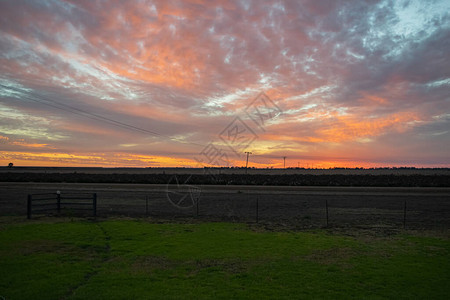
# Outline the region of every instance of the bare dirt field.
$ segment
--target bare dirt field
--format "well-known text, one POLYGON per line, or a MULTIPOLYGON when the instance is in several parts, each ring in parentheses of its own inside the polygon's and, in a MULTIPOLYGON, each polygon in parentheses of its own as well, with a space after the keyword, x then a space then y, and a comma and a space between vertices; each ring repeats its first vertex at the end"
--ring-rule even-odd
MULTIPOLYGON (((18 183, 0 182, 0 215, 26 215, 27 194, 61 192, 62 197, 82 192, 97 194, 98 204, 97 212, 99 216, 148 216, 166 218, 196 217, 214 220, 229 220, 253 222, 275 222, 281 224, 294 224, 299 227, 319 227, 327 225, 327 209, 328 208, 328 226, 371 226, 402 227, 405 220, 407 228, 450 228, 450 188, 434 188, 418 187, 414 188, 396 187, 327 187, 271 186, 253 186, 175 185, 126 184, 68 183, 18 183)), ((64 213, 77 215, 76 211, 62 209, 64 213)))

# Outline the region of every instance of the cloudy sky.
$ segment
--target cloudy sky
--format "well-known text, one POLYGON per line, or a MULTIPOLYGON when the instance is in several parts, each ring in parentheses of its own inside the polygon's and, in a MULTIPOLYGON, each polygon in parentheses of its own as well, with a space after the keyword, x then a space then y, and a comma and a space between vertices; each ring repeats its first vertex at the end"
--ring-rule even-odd
POLYGON ((337 1, 333 0, 271 1, 201 1, 66 1, 58 0, 38 1, 2 0, 0 7, 0 165, 47 166, 155 167, 160 166, 245 165, 246 151, 251 151, 249 166, 281 168, 286 156, 286 167, 355 167, 404 166, 450 167, 450 1, 337 1))

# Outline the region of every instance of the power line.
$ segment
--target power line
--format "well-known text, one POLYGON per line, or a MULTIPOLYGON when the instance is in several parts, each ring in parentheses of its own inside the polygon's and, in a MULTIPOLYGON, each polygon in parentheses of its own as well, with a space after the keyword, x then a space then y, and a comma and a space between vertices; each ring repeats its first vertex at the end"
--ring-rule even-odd
MULTIPOLYGON (((106 123, 117 127, 137 132, 149 134, 163 138, 169 140, 180 143, 193 145, 203 147, 207 147, 206 145, 194 142, 186 141, 179 139, 150 130, 136 126, 132 125, 119 121, 94 113, 66 104, 60 102, 50 98, 50 97, 37 94, 32 96, 25 92, 19 88, 14 87, 2 84, 0 84, 0 87, 14 91, 20 93, 20 97, 24 99, 45 105, 54 108, 77 115, 93 120, 106 123)), ((250 152, 244 152, 247 153, 247 161, 246 168, 248 165, 248 155, 254 153, 250 152)), ((271 156, 263 155, 258 155, 259 157, 272 158, 271 156)), ((224 151, 231 153, 228 149, 224 151)))
POLYGON ((0 86, 22 93, 21 97, 26 99, 32 101, 52 107, 61 110, 85 117, 94 120, 103 122, 119 127, 131 130, 149 134, 168 139, 174 141, 182 143, 205 147, 204 145, 197 143, 193 142, 189 142, 171 137, 166 135, 161 134, 157 132, 149 130, 112 119, 71 106, 51 99, 47 97, 45 98, 39 95, 32 97, 24 93, 20 89, 0 84, 0 86))

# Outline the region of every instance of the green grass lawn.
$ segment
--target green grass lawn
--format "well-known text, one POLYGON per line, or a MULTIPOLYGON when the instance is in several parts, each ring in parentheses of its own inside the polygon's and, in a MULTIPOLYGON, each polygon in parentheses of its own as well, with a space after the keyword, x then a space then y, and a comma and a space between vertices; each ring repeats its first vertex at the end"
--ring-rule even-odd
POLYGON ((0 224, 0 299, 249 299, 289 299, 296 298, 335 299, 339 298, 370 299, 447 299, 450 292, 450 244, 448 238, 407 232, 385 237, 365 235, 353 237, 321 230, 294 232, 269 232, 256 225, 228 223, 156 224, 141 220, 111 220, 95 222, 80 220, 73 221, 61 219, 20 222, 4 218, 0 224))

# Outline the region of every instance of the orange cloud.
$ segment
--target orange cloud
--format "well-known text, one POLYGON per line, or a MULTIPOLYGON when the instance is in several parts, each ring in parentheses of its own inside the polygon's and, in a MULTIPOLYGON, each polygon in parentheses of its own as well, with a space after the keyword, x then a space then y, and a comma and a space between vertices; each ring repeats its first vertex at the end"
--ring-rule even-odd
POLYGON ((0 136, 0 144, 2 143, 11 145, 16 146, 30 148, 42 148, 55 149, 48 144, 38 143, 30 143, 24 140, 25 139, 20 139, 14 140, 4 136, 0 136))
POLYGON ((262 135, 261 138, 265 140, 270 140, 289 141, 317 143, 326 142, 340 143, 367 137, 371 137, 378 136, 390 131, 403 132, 411 126, 410 122, 421 120, 417 114, 410 112, 403 112, 390 115, 383 117, 370 117, 366 119, 356 116, 340 115, 335 112, 326 113, 320 112, 312 112, 306 114, 305 118, 310 118, 317 128, 308 131, 303 135, 298 133, 294 134, 292 132, 294 124, 283 124, 271 127, 271 131, 284 131, 289 134, 270 133, 262 135))
MULTIPOLYGON (((337 148, 353 149, 355 143, 367 147, 366 159, 377 150, 384 153, 397 151, 399 161, 410 151, 420 154, 426 137, 431 156, 441 155, 447 141, 441 137, 448 127, 444 116, 446 109, 445 64, 441 63, 445 49, 443 26, 429 27, 431 23, 421 26, 425 35, 419 42, 413 36, 398 40, 388 21, 400 14, 396 10, 365 3, 360 5, 334 4, 317 5, 317 1, 275 1, 252 5, 229 1, 187 0, 174 3, 169 1, 86 1, 64 0, 47 5, 37 2, 3 1, 0 5, 5 13, 2 19, 0 64, 3 76, 0 88, 4 119, 0 119, 4 134, 15 140, 0 136, 1 149, 23 154, 17 158, 36 163, 41 160, 53 164, 88 164, 129 166, 196 164, 189 158, 199 144, 207 144, 237 115, 245 117, 244 109, 262 90, 286 112, 262 132, 256 128, 259 138, 255 149, 278 156, 285 152, 334 154, 337 148), (378 139, 378 143, 364 144, 386 133, 392 133, 399 144, 406 144, 402 150, 386 139, 378 139), (35 151, 62 153, 66 150, 76 154, 70 156, 45 154, 36 156, 25 154, 35 151), (367 23, 375 15, 383 17, 377 26, 367 23), (434 124, 418 128, 416 120, 428 120, 434 124), (87 120, 81 111, 93 112, 87 120), (367 38, 371 43, 354 44, 367 38), (349 32, 348 28, 361 28, 356 32, 349 32), (420 112, 420 117, 404 110, 420 112), (121 151, 135 151, 133 155, 121 151)), ((265 165, 254 160, 251 166, 265 165)), ((269 163, 276 166, 280 163, 274 160, 269 163)))
POLYGON ((378 104, 386 105, 388 102, 388 100, 387 99, 377 95, 371 94, 365 93, 367 92, 362 92, 363 97, 361 100, 361 101, 378 104))
POLYGON ((31 143, 27 143, 23 141, 22 142, 18 141, 17 142, 13 142, 10 144, 24 147, 35 148, 52 148, 47 144, 31 143))
POLYGON ((192 159, 176 158, 165 156, 157 156, 121 153, 94 153, 90 154, 76 153, 55 153, 43 152, 39 153, 15 151, 0 151, 0 165, 6 165, 11 161, 17 166, 37 166, 74 167, 78 166, 93 167, 177 167, 181 166, 190 167, 198 166, 198 162, 192 159))
POLYGON ((366 137, 377 136, 384 133, 389 130, 394 130, 398 132, 404 131, 408 126, 408 122, 419 120, 419 118, 416 114, 408 112, 403 112, 380 118, 371 118, 363 120, 356 119, 350 116, 339 116, 336 123, 331 125, 329 128, 321 129, 316 132, 320 140, 331 142, 341 142, 366 137))

